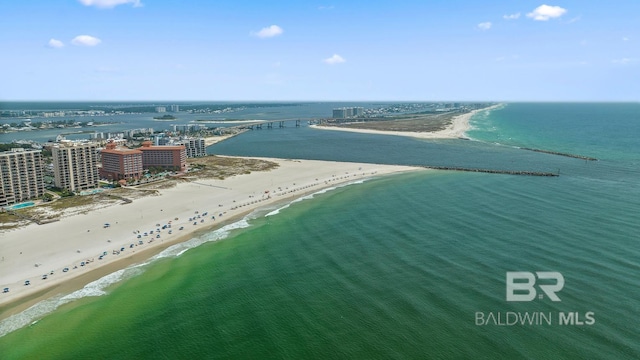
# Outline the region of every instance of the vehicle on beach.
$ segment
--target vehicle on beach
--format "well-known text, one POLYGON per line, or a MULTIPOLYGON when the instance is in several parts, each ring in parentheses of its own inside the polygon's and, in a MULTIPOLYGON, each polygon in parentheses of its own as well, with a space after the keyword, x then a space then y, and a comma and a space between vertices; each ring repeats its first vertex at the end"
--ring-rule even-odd
POLYGON ((8 293, 9 292, 9 288, 8 287, 3 289, 3 293, 8 293))
POLYGON ((29 280, 25 280, 24 284, 25 286, 30 285, 30 281, 29 280))

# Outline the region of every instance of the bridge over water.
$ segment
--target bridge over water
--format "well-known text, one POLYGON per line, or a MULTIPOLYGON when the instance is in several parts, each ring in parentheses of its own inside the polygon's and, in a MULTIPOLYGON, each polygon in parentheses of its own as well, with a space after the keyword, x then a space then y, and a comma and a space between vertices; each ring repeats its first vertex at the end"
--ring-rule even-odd
POLYGON ((286 120, 266 120, 248 121, 242 124, 234 126, 228 128, 245 129, 252 129, 250 130, 259 129, 263 129, 263 126, 266 125, 266 128, 270 129, 275 127, 280 128, 284 128, 286 123, 295 123, 295 127, 301 127, 301 119, 288 119, 286 120))

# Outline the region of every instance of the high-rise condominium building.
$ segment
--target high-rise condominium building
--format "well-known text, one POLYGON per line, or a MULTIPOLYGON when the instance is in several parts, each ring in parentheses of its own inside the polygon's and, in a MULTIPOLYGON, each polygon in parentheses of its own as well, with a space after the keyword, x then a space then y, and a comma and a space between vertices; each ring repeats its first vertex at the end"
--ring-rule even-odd
POLYGON ((0 153, 0 207, 5 206, 40 197, 44 195, 45 189, 43 175, 42 155, 40 150, 27 150, 20 148, 10 150, 0 153))
POLYGON ((186 149, 186 156, 189 158, 199 157, 206 156, 206 149, 205 142, 204 138, 188 138, 179 141, 179 144, 183 144, 186 149))
POLYGON ((74 192, 98 187, 97 145, 93 143, 83 143, 67 141, 55 145, 52 149, 55 183, 56 187, 65 189, 74 192))

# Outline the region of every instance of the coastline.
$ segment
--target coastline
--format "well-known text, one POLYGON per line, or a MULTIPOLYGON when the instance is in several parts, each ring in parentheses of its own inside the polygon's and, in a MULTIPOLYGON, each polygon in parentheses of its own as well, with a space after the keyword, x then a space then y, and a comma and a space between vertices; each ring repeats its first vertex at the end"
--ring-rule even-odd
POLYGON ((243 130, 233 134, 229 134, 217 136, 212 136, 206 137, 204 138, 205 142, 205 147, 208 147, 219 142, 223 141, 241 134, 247 130, 243 130))
POLYGON ((0 321, 21 312, 43 300, 72 293, 90 283, 115 272, 147 261, 171 246, 185 242, 203 232, 209 232, 240 220, 249 213, 261 208, 271 208, 294 199, 337 185, 388 174, 425 169, 405 166, 334 162, 326 161, 260 158, 279 163, 278 168, 265 172, 254 172, 221 180, 209 179, 180 183, 173 188, 160 190, 160 196, 149 196, 135 200, 129 204, 118 204, 86 213, 67 217, 57 222, 43 225, 32 225, 2 233, 3 256, 0 266, 0 288, 10 287, 9 293, 0 293, 0 321), (160 237, 156 239, 157 229, 170 223, 171 229, 160 229, 160 237), (24 280, 30 280, 30 285, 24 286, 24 280), (42 274, 48 274, 47 279, 42 279, 42 274), (154 234, 142 235, 153 230, 154 234))
POLYGON ((470 120, 476 113, 484 111, 491 111, 504 105, 502 104, 497 104, 489 107, 475 110, 457 116, 453 118, 451 123, 443 130, 432 132, 418 132, 396 131, 388 131, 361 129, 357 129, 332 126, 310 125, 313 129, 344 131, 371 134, 392 135, 410 137, 422 139, 467 139, 465 134, 470 128, 470 120))

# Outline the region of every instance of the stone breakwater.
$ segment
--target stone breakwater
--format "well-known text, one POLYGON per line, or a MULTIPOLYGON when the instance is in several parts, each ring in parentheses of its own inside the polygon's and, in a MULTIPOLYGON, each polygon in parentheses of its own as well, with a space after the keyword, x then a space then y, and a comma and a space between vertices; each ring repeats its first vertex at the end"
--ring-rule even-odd
POLYGON ((596 158, 581 155, 566 153, 552 151, 540 149, 528 148, 522 148, 520 149, 525 150, 537 152, 550 154, 555 155, 568 157, 580 159, 590 161, 598 161, 598 159, 596 158))
POLYGON ((475 172, 479 172, 497 174, 518 175, 533 176, 556 177, 560 175, 556 173, 544 172, 529 171, 507 170, 481 169, 477 168, 450 167, 440 166, 425 166, 425 168, 432 169, 441 170, 458 171, 475 172))

